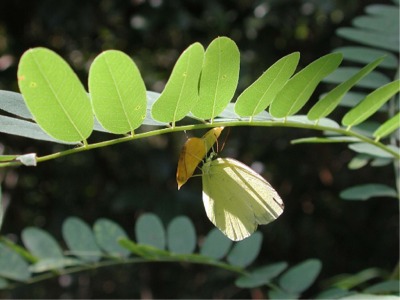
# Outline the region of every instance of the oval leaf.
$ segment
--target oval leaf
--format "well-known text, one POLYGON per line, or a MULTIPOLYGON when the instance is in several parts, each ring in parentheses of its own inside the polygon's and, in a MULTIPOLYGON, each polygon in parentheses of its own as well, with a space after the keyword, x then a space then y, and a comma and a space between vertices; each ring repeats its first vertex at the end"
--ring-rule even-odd
POLYGON ((68 247, 72 251, 71 255, 72 254, 86 261, 98 261, 102 255, 101 251, 96 242, 95 237, 91 229, 85 222, 78 218, 74 217, 70 217, 62 224, 62 229, 63 237, 68 247))
POLYGON ((302 108, 309 99, 317 86, 321 80, 336 69, 342 61, 342 55, 339 53, 331 53, 320 58, 308 65, 289 80, 275 98, 270 107, 270 114, 275 117, 280 118, 287 117, 296 113, 302 108))
POLYGON ((132 132, 141 125, 146 116, 146 88, 137 66, 129 56, 120 51, 114 50, 108 50, 96 57, 91 66, 89 73, 89 88, 93 109, 97 119, 104 128, 113 133, 121 134, 128 132, 132 132))
POLYGON ((23 230, 21 236, 23 242, 25 246, 32 254, 40 259, 54 258, 56 259, 63 258, 63 254, 60 247, 56 241, 50 234, 43 230, 35 227, 28 227, 23 230))
MULTIPOLYGON (((390 82, 390 78, 381 73, 376 71, 372 71, 366 76, 361 80, 357 82, 356 86, 371 89, 375 89, 380 87, 390 82)), ((336 84, 341 83, 349 79, 361 70, 357 67, 340 67, 331 74, 323 79, 323 82, 328 83, 336 84)))
POLYGON ((18 68, 18 84, 27 105, 35 120, 45 132, 56 139, 67 142, 76 142, 85 141, 92 132, 94 120, 92 110, 88 96, 83 86, 76 75, 65 61, 53 51, 43 48, 36 48, 26 51, 21 58, 18 68))
POLYGON ((392 197, 397 198, 397 191, 390 187, 386 185, 380 184, 364 184, 348 188, 344 190, 340 193, 340 197, 346 200, 367 200, 374 197, 392 197))
POLYGON ((286 291, 290 293, 296 294, 301 293, 307 289, 312 285, 319 274, 321 270, 322 266, 321 262, 316 259, 308 259, 294 266, 287 271, 280 277, 279 282, 280 286, 286 291))
POLYGON ((112 221, 107 219, 100 219, 95 222, 94 227, 94 231, 97 242, 99 246, 111 256, 121 257, 126 257, 129 255, 130 251, 126 249, 119 245, 118 240, 121 238, 128 238, 126 233, 119 225, 112 221))
POLYGON ((231 100, 235 92, 238 83, 240 63, 240 53, 234 41, 226 37, 219 37, 212 41, 206 50, 204 59, 199 88, 199 99, 197 103, 191 111, 193 115, 199 118, 212 120, 222 112, 231 100))
POLYGON ((347 113, 345 115, 342 120, 342 124, 346 126, 353 126, 359 124, 365 120, 373 114, 384 104, 393 96, 400 91, 400 80, 396 80, 379 88, 366 96, 366 98, 360 102, 357 106, 352 109, 347 113))
POLYGON ((214 228, 209 232, 204 241, 202 245, 199 253, 205 256, 211 257, 217 260, 222 259, 228 252, 233 242, 228 238, 218 229, 214 228))
POLYGON ((29 266, 27 262, 19 255, 4 245, 0 243, 0 276, 6 278, 18 281, 24 281, 28 280, 31 276, 31 272, 29 270, 29 266))
POLYGON ((258 268, 248 274, 238 278, 235 283, 238 287, 245 288, 253 288, 258 287, 264 285, 268 283, 286 269, 288 265, 285 261, 261 267, 258 268))
POLYGON ((152 115, 155 120, 162 122, 172 122, 173 127, 176 121, 178 121, 185 117, 190 111, 198 99, 198 84, 204 56, 204 49, 202 45, 198 43, 194 43, 183 52, 176 63, 164 90, 160 96, 153 105, 152 110, 152 115))
POLYGON ((384 57, 382 57, 367 65, 354 75, 350 78, 337 86, 328 93, 321 99, 312 107, 307 115, 310 120, 314 120, 319 119, 328 115, 336 108, 345 94, 358 82, 375 68, 383 61, 384 57))
POLYGON ((190 219, 185 216, 180 216, 173 219, 168 226, 167 230, 168 242, 168 247, 171 252, 179 254, 192 254, 196 246, 196 235, 194 227, 190 219))
POLYGON ((400 112, 382 124, 373 134, 373 136, 379 140, 380 139, 390 134, 400 127, 400 112))
POLYGON ((267 70, 238 97, 235 106, 235 111, 238 115, 243 117, 247 116, 252 117, 258 114, 267 108, 275 98, 277 94, 282 88, 295 71, 299 61, 300 56, 300 52, 295 52, 282 58, 275 63, 267 70))
POLYGON ((151 213, 147 213, 140 216, 136 222, 135 229, 136 237, 138 244, 143 244, 150 245, 159 249, 165 249, 166 240, 166 236, 164 228, 162 223, 159 217, 151 213))
POLYGON ((249 237, 239 242, 237 242, 228 256, 227 259, 230 264, 235 265, 241 267, 246 267, 252 263, 257 257, 261 249, 262 237, 261 233, 257 231, 249 237))

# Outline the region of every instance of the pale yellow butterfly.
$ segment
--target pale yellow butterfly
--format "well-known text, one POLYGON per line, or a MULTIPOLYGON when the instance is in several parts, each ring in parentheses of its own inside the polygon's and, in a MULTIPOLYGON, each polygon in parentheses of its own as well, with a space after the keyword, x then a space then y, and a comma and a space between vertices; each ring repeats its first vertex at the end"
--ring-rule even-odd
POLYGON ((229 238, 234 241, 239 241, 251 235, 256 230, 258 225, 267 224, 275 220, 282 214, 284 207, 283 201, 273 187, 260 175, 252 169, 244 164, 232 158, 220 158, 214 159, 212 154, 202 166, 203 202, 207 215, 211 222, 229 238))

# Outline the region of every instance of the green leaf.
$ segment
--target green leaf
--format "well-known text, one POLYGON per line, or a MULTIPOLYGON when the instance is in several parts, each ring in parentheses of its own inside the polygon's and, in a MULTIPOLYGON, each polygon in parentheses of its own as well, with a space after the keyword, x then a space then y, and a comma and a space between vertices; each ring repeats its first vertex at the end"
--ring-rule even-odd
POLYGON ((141 215, 136 222, 135 227, 136 238, 138 243, 143 244, 150 245, 156 248, 161 249, 165 249, 166 240, 166 236, 164 228, 162 223, 159 217, 154 214, 150 213, 146 213, 141 215))
POLYGON ((152 110, 152 115, 155 120, 162 122, 171 122, 174 127, 175 123, 185 117, 190 111, 199 98, 198 89, 199 79, 204 57, 204 49, 202 45, 198 43, 194 43, 183 52, 176 63, 169 79, 161 95, 153 105, 152 110))
POLYGON ((19 87, 24 97, 26 103, 35 120, 45 132, 56 139, 67 142, 76 142, 85 141, 92 132, 94 120, 92 110, 88 96, 83 86, 76 75, 65 61, 59 56, 51 50, 43 48, 34 48, 25 52, 21 58, 18 69, 18 79, 19 87))
POLYGON ((291 78, 277 95, 275 99, 271 104, 269 112, 273 116, 279 118, 287 117, 296 114, 305 104, 308 101, 315 89, 322 79, 335 70, 339 65, 342 59, 342 55, 339 53, 331 53, 320 58, 310 64, 291 78))
POLYGON ((0 132, 6 133, 8 134, 20 136, 33 139, 54 142, 64 144, 75 144, 77 143, 65 142, 61 141, 54 138, 45 133, 36 123, 30 122, 23 120, 5 116, 0 115, 0 132))
POLYGON ((280 286, 286 291, 290 293, 297 294, 301 293, 308 289, 314 282, 321 271, 322 265, 320 261, 316 259, 308 259, 292 267, 288 270, 280 277, 279 282, 280 286))
POLYGON ((356 152, 361 153, 367 154, 372 156, 384 158, 392 158, 393 156, 389 153, 381 149, 372 144, 366 143, 353 143, 348 146, 350 149, 356 152))
POLYGON ((71 251, 71 254, 76 256, 83 260, 87 261, 92 262, 98 261, 101 257, 102 253, 96 242, 95 237, 91 229, 85 222, 78 218, 74 217, 70 217, 63 222, 62 229, 63 237, 68 247, 71 251))
MULTIPOLYGON (((371 89, 375 89, 380 87, 390 82, 390 78, 385 75, 381 73, 376 71, 372 71, 361 80, 357 82, 356 86, 359 87, 371 89)), ((323 79, 323 82, 335 84, 341 83, 348 80, 361 70, 357 67, 340 67, 329 75, 323 79)))
POLYGON ((0 290, 5 289, 8 285, 8 281, 0 277, 0 290))
POLYGON ((356 155, 348 164, 348 168, 352 170, 360 169, 361 168, 367 165, 369 161, 372 158, 368 155, 360 154, 361 155, 356 155))
POLYGON ((275 289, 270 289, 268 292, 268 299, 280 299, 284 300, 293 299, 299 299, 299 295, 297 294, 290 293, 286 291, 284 291, 278 288, 273 288, 275 289))
MULTIPOLYGON (((389 32, 384 34, 380 31, 373 30, 373 31, 369 30, 353 28, 346 27, 344 28, 339 28, 336 32, 337 35, 346 39, 366 45, 397 52, 399 52, 399 35, 394 33, 389 32)), ((381 26, 379 23, 377 27, 381 26)))
POLYGON ((247 238, 241 241, 236 243, 231 251, 228 256, 227 260, 230 264, 241 267, 246 267, 252 263, 257 257, 261 249, 262 239, 262 234, 259 232, 255 232, 254 234, 247 238))
POLYGON ((138 244, 134 242, 131 240, 123 238, 120 238, 118 241, 120 245, 134 254, 147 259, 155 259, 160 258, 171 257, 170 253, 167 251, 159 249, 149 245, 142 244, 138 244))
POLYGON ((27 119, 33 119, 32 115, 28 109, 21 94, 19 93, 8 91, 0 90, 0 109, 10 113, 21 117, 27 119))
POLYGON ((286 269, 288 265, 286 262, 279 262, 277 263, 257 268, 250 273, 240 277, 235 281, 235 285, 242 288, 253 288, 258 287, 264 285, 268 283, 286 269))
POLYGON ((291 144, 314 143, 345 143, 352 142, 360 140, 358 139, 353 137, 343 136, 335 136, 333 137, 315 137, 301 138, 294 140, 291 141, 291 144))
POLYGON ((347 200, 367 200, 374 197, 392 197, 397 198, 397 191, 389 186, 382 184, 362 184, 364 185, 359 185, 348 188, 344 190, 340 193, 340 198, 347 200))
POLYGON ((2 194, 2 189, 0 184, 0 232, 2 227, 3 222, 3 218, 5 209, 5 205, 2 200, 3 199, 2 194))
POLYGON ((345 296, 351 295, 351 294, 355 292, 350 292, 347 290, 345 290, 337 288, 331 288, 329 289, 324 291, 320 293, 316 296, 316 299, 339 299, 345 296))
POLYGON ((385 276, 385 272, 383 270, 376 268, 369 268, 361 271, 355 274, 347 275, 346 273, 343 277, 343 274, 340 279, 335 282, 334 281, 334 286, 338 287, 342 289, 351 289, 369 281, 372 279, 381 277, 385 276))
POLYGON ((196 235, 194 227, 190 219, 185 216, 178 216, 171 221, 168 226, 167 229, 168 247, 171 252, 179 254, 191 254, 195 250, 196 244, 196 235))
POLYGON ((31 273, 28 268, 29 266, 27 262, 19 255, 4 245, 0 243, 0 276, 6 278, 13 280, 20 281, 26 281, 31 277, 31 273))
POLYGON ((222 112, 231 100, 235 92, 238 83, 240 63, 240 53, 234 41, 226 37, 218 37, 212 41, 206 50, 201 75, 199 87, 199 99, 191 111, 195 117, 203 119, 213 119, 222 112))
POLYGON ((11 240, 4 237, 0 237, 0 242, 7 246, 10 249, 18 254, 23 258, 28 261, 32 263, 34 263, 38 261, 38 258, 32 254, 25 248, 15 243, 11 240))
POLYGON ((267 70, 238 97, 235 106, 235 111, 238 115, 243 117, 246 116, 252 117, 258 114, 267 108, 275 98, 278 93, 295 71, 299 61, 300 56, 300 52, 295 52, 282 58, 275 63, 267 70))
POLYGON ((132 132, 141 125, 146 115, 146 88, 137 66, 129 56, 120 51, 114 50, 108 50, 96 57, 91 66, 89 73, 89 88, 93 109, 97 119, 104 128, 113 133, 120 134, 128 132, 132 132))
POLYGON ((34 227, 26 227, 22 232, 21 236, 23 242, 25 246, 32 254, 40 259, 49 259, 47 258, 62 259, 63 255, 61 248, 53 237, 47 232, 41 229, 34 227))
POLYGON ((365 99, 347 113, 345 115, 342 120, 342 124, 346 126, 353 126, 359 124, 365 120, 373 114, 385 103, 393 96, 400 91, 400 80, 396 80, 381 87, 367 95, 365 99))
POLYGON ((77 259, 64 257, 65 258, 48 258, 42 259, 29 267, 29 270, 34 273, 46 272, 46 271, 62 269, 66 267, 79 265, 83 263, 82 261, 77 259))
POLYGON ((102 249, 110 255, 116 257, 127 257, 130 252, 126 249, 120 246, 118 242, 119 238, 128 238, 126 232, 116 223, 110 220, 102 218, 97 220, 94 225, 94 231, 97 243, 102 249))
POLYGON ((337 86, 328 93, 313 106, 310 110, 307 116, 311 120, 316 120, 325 117, 331 113, 338 105, 345 94, 358 82, 364 77, 368 74, 382 62, 384 58, 382 57, 367 65, 358 72, 348 79, 337 86))
POLYGON ((382 124, 373 134, 373 136, 379 140, 382 138, 387 136, 393 132, 400 127, 400 112, 397 113, 397 114, 382 124))
POLYGON ((228 252, 233 242, 223 234, 219 229, 213 228, 208 234, 203 242, 200 250, 200 254, 219 260, 223 258, 228 252))
POLYGON ((398 294, 400 290, 400 284, 399 280, 387 280, 389 281, 385 281, 374 284, 364 289, 363 292, 367 293, 380 294, 396 293, 398 294))
POLYGON ((343 59, 364 64, 367 64, 381 57, 385 57, 382 63, 378 66, 381 68, 396 69, 398 65, 398 60, 396 56, 392 53, 384 50, 375 49, 366 47, 354 46, 347 46, 334 49, 332 52, 339 52, 343 54, 343 59))

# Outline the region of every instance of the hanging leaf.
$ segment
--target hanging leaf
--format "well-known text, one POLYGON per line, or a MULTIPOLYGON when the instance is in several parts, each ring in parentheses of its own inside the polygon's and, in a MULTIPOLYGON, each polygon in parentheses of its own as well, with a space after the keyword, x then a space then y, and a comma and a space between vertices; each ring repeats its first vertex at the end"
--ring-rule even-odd
POLYGON ((382 62, 384 58, 382 57, 367 65, 354 75, 350 78, 334 88, 315 104, 310 110, 307 115, 310 120, 316 120, 325 117, 331 113, 337 106, 340 102, 343 96, 358 82, 364 77, 368 74, 382 62))
POLYGON ((228 256, 227 259, 230 264, 244 268, 251 264, 257 257, 261 249, 262 238, 262 234, 258 231, 249 237, 241 241, 236 243, 231 251, 228 256))
POLYGON ((27 119, 33 119, 32 115, 28 109, 24 101, 22 94, 14 92, 2 90, 0 90, 0 109, 20 117, 27 119))
POLYGON ((211 119, 211 121, 222 112, 231 100, 235 92, 238 83, 240 63, 240 53, 234 41, 226 37, 218 37, 212 41, 206 50, 204 59, 199 88, 199 98, 196 104, 191 111, 195 117, 203 119, 211 119))
POLYGON ((271 104, 269 113, 274 117, 279 118, 287 117, 293 115, 299 111, 305 104, 308 101, 315 89, 322 79, 335 70, 339 65, 342 59, 342 55, 339 53, 333 53, 324 56, 318 59, 306 67, 295 75, 287 82, 271 104))
MULTIPOLYGON (((376 89, 390 82, 390 78, 380 72, 372 71, 366 76, 361 80, 357 82, 356 86, 371 89, 376 89)), ((338 84, 348 80, 358 73, 361 69, 357 67, 340 67, 322 80, 326 83, 338 84)))
POLYGON ((45 132, 56 139, 67 142, 76 142, 85 141, 91 133, 93 128, 93 115, 92 110, 88 96, 83 86, 76 75, 64 60, 51 50, 43 48, 34 48, 25 52, 20 61, 18 68, 18 84, 27 105, 35 120, 45 132))
POLYGON ((94 225, 94 232, 98 245, 106 252, 110 255, 116 257, 127 257, 130 252, 124 248, 119 245, 118 240, 122 238, 128 238, 126 232, 116 223, 110 220, 102 218, 97 220, 94 225))
POLYGON ((28 268, 29 266, 27 262, 19 255, 4 245, 0 243, 0 276, 6 278, 13 280, 20 281, 26 281, 31 277, 31 273, 28 268))
POLYGON ((146 115, 146 88, 137 66, 129 56, 120 51, 114 50, 108 50, 96 57, 91 66, 89 73, 89 88, 93 109, 97 119, 104 128, 113 133, 120 134, 128 132, 132 132, 141 125, 146 115))
POLYGON ((277 94, 282 88, 295 71, 299 61, 300 56, 300 52, 295 52, 282 58, 275 63, 267 70, 237 98, 235 106, 235 111, 238 115, 243 117, 247 116, 252 117, 265 110, 275 98, 277 94))
POLYGON ((165 249, 166 237, 165 230, 159 217, 154 214, 150 213, 146 213, 141 215, 136 222, 135 227, 136 238, 138 243, 146 245, 150 245, 156 248, 161 249, 165 249))
MULTIPOLYGON (((351 150, 352 150, 359 153, 362 153, 377 157, 384 158, 393 158, 393 156, 389 153, 378 147, 372 144, 366 143, 353 143, 348 146, 351 150)), ((397 150, 398 152, 398 149, 394 149, 397 150)))
POLYGON ((218 229, 214 228, 209 232, 204 241, 202 245, 199 253, 205 256, 215 258, 213 259, 219 260, 223 258, 228 252, 233 242, 228 238, 218 229))
POLYGON ((303 292, 311 286, 314 282, 322 269, 322 265, 320 261, 316 259, 308 259, 292 267, 288 270, 281 276, 279 280, 279 284, 282 288, 284 290, 290 293, 299 294, 303 292))
POLYGON ((400 79, 392 82, 381 87, 367 95, 365 99, 362 101, 355 107, 345 114, 342 120, 342 125, 351 127, 358 124, 362 122, 372 115, 385 103, 393 96, 400 91, 400 79))
POLYGON ((386 185, 380 184, 364 184, 348 188, 344 190, 340 193, 340 197, 346 200, 367 200, 374 197, 392 197, 396 198, 398 196, 396 190, 386 185))
POLYGON ((398 65, 398 59, 393 53, 383 50, 359 46, 347 46, 343 47, 337 48, 331 52, 339 52, 343 54, 343 59, 364 64, 367 64, 381 57, 385 57, 383 61, 380 63, 379 67, 381 68, 396 69, 398 65))
POLYGON ((43 230, 35 227, 26 227, 22 232, 21 237, 23 242, 25 246, 32 254, 40 259, 49 259, 47 258, 61 259, 64 257, 62 251, 62 250, 54 238, 50 234, 43 230))
POLYGON ((373 134, 373 136, 379 140, 382 138, 387 136, 393 132, 400 127, 400 112, 382 124, 373 134))
POLYGON ((83 260, 87 261, 92 262, 98 261, 101 257, 102 253, 96 242, 95 237, 91 229, 85 222, 78 218, 74 217, 70 217, 63 222, 62 229, 63 237, 68 247, 71 251, 71 254, 76 256, 83 260))
POLYGON ((196 235, 194 227, 191 221, 185 216, 180 216, 175 218, 174 218, 168 226, 167 230, 168 246, 169 250, 174 253, 181 254, 191 254, 195 250, 196 244, 196 235))
POLYGON ((203 62, 204 53, 204 49, 202 45, 198 43, 194 43, 183 52, 176 63, 164 90, 161 95, 154 104, 152 108, 152 115, 155 120, 162 122, 171 122, 174 127, 175 123, 185 117, 190 111, 198 99, 198 87, 200 74, 203 62))

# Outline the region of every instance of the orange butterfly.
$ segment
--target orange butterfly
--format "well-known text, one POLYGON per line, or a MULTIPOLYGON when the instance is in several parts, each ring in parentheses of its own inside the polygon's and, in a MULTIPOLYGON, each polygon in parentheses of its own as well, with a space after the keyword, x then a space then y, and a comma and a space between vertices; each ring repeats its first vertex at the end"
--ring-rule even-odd
POLYGON ((195 170, 198 165, 203 159, 214 144, 217 140, 221 133, 224 127, 217 127, 210 130, 200 138, 194 137, 187 140, 182 149, 179 159, 177 169, 176 178, 178 186, 178 190, 182 187, 193 174, 195 170))

